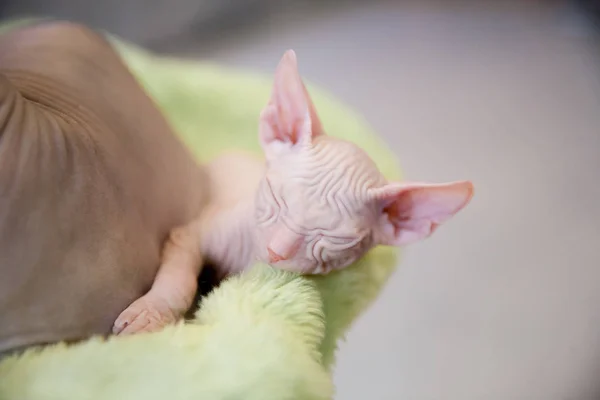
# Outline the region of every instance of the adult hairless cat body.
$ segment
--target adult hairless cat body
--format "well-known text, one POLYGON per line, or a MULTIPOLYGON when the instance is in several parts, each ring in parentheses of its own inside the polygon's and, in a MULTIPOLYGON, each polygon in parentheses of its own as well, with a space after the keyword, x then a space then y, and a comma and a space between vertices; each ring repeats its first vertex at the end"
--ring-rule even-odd
POLYGON ((376 245, 402 246, 426 238, 440 225, 468 204, 473 194, 473 185, 467 181, 438 184, 388 182, 365 152, 353 143, 326 135, 313 104, 298 72, 295 52, 290 50, 285 53, 276 70, 270 101, 260 114, 259 137, 266 161, 245 153, 233 152, 222 155, 207 166, 211 183, 211 203, 197 219, 186 225, 173 230, 164 248, 162 265, 149 292, 129 306, 116 320, 113 330, 117 335, 156 330, 181 318, 192 305, 202 261, 208 259, 218 265, 223 275, 239 272, 256 261, 266 262, 278 268, 305 273, 325 273, 349 266, 376 245))

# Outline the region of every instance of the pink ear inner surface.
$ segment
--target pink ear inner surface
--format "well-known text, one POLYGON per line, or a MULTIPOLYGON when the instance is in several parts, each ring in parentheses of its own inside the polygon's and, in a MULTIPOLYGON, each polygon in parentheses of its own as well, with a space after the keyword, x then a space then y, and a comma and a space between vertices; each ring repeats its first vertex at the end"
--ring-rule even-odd
POLYGON ((380 189, 376 189, 375 196, 381 203, 383 211, 381 231, 381 240, 382 244, 401 245, 411 243, 425 238, 433 233, 438 226, 446 221, 466 206, 472 197, 473 193, 473 186, 471 182, 464 181, 444 184, 390 184, 380 189))
POLYGON ((293 50, 288 50, 283 56, 276 70, 271 97, 268 104, 261 114, 260 134, 262 143, 267 144, 275 140, 295 144, 303 138, 311 138, 322 132, 321 124, 316 113, 314 106, 298 72, 296 56, 293 50))

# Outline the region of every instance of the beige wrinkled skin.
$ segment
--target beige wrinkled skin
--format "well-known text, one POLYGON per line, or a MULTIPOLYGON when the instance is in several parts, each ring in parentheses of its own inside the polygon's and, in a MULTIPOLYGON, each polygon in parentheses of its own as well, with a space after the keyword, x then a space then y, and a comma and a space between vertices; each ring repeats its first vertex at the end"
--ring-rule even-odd
POLYGON ((76 24, 53 22, 20 28, 0 36, 0 353, 42 343, 77 340, 96 334, 109 334, 118 314, 150 288, 158 270, 162 246, 171 230, 197 216, 208 194, 205 174, 172 132, 166 121, 104 38, 88 29, 76 24))
POLYGON ((473 195, 473 185, 467 181, 437 184, 387 182, 366 153, 354 144, 326 135, 307 91, 298 72, 295 52, 287 51, 276 69, 271 99, 260 116, 259 136, 266 162, 246 154, 232 153, 221 156, 207 167, 211 184, 212 202, 197 219, 173 232, 161 271, 174 271, 160 275, 150 293, 133 305, 115 323, 115 332, 131 333, 159 329, 162 325, 156 318, 152 321, 142 316, 149 313, 149 299, 159 307, 168 302, 178 314, 190 306, 193 293, 183 290, 186 284, 183 279, 203 257, 217 263, 223 275, 241 271, 255 261, 267 262, 276 267, 303 273, 326 273, 349 266, 375 245, 401 246, 426 238, 439 226, 467 205, 473 195))

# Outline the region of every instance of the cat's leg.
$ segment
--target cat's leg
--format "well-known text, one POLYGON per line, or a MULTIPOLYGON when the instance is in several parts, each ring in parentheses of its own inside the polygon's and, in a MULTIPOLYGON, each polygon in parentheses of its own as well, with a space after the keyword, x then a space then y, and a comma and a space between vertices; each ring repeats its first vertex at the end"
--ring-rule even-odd
POLYGON ((197 287, 197 278, 199 274, 203 257, 209 257, 216 263, 218 276, 225 276, 242 270, 252 252, 252 225, 248 222, 252 215, 253 200, 260 180, 264 172, 264 161, 250 153, 239 151, 228 151, 211 161, 206 167, 210 184, 211 202, 204 209, 201 216, 191 223, 173 230, 164 248, 161 266, 150 291, 130 305, 118 318, 113 327, 113 333, 125 334, 157 330, 180 319, 192 305, 197 287))
POLYGON ((135 301, 119 315, 113 326, 113 334, 128 334, 157 331, 167 325, 178 322, 192 305, 197 289, 197 279, 201 269, 202 261, 202 255, 200 249, 201 234, 200 219, 172 230, 167 241, 163 247, 162 262, 151 289, 143 296, 135 301))

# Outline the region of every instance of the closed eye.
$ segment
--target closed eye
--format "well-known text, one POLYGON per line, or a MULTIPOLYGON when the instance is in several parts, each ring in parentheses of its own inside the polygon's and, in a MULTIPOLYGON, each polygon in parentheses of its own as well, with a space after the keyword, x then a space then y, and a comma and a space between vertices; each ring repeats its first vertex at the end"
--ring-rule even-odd
POLYGON ((351 248, 357 245, 363 240, 364 236, 354 236, 350 237, 350 236, 346 237, 342 236, 326 236, 327 241, 333 246, 333 250, 342 250, 346 249, 351 248))
POLYGON ((257 222, 261 224, 271 224, 277 220, 279 216, 281 209, 280 203, 275 195, 270 183, 268 179, 265 179, 267 190, 262 190, 259 195, 257 212, 258 212, 257 222))

